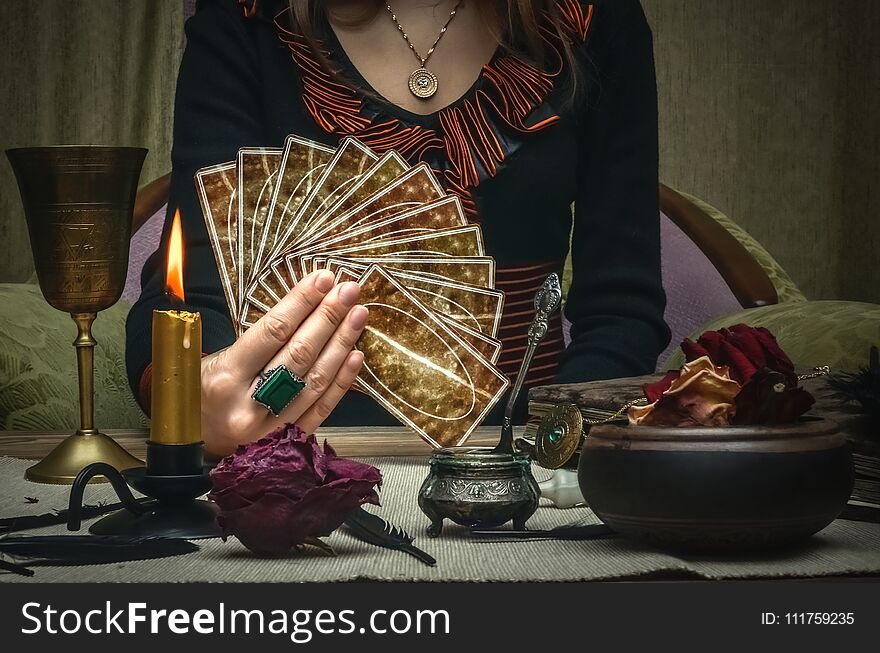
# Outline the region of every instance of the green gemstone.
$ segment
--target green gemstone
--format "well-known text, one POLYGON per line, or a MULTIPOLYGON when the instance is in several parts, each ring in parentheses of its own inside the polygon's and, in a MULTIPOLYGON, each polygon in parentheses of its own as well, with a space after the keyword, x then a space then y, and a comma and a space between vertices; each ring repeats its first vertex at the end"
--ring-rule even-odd
POLYGON ((559 441, 563 437, 564 433, 562 427, 556 427, 550 432, 548 436, 551 442, 555 443, 559 441))
POLYGON ((253 394, 254 400, 265 406, 276 416, 299 394, 305 386, 305 382, 292 374, 285 366, 278 366, 253 394))

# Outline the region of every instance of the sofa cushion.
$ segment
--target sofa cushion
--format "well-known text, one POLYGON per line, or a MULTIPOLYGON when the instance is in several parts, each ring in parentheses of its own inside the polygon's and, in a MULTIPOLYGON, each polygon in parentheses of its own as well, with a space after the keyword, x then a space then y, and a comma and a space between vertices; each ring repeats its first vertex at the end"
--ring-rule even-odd
MULTIPOLYGON (((691 339, 695 339, 706 330, 715 330, 741 323, 767 328, 775 335, 780 345, 796 365, 807 367, 828 365, 834 370, 855 370, 867 364, 870 346, 880 344, 880 305, 846 301, 807 301, 794 302, 744 310, 721 317, 702 326, 691 334, 691 339)), ((663 365, 661 369, 678 369, 684 361, 683 353, 679 350, 663 365)))

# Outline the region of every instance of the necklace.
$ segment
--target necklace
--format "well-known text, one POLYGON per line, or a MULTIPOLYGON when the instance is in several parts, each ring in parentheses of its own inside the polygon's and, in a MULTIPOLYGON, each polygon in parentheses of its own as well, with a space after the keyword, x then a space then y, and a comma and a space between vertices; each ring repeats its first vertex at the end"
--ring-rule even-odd
POLYGON ((426 69, 426 63, 434 52, 439 42, 442 38, 464 0, 458 0, 434 42, 424 57, 418 52, 399 22, 389 3, 385 5, 390 15, 392 20, 409 47, 420 63, 420 67, 413 71, 409 78, 409 89, 414 96, 420 99, 427 99, 433 96, 438 88, 438 78, 434 73, 426 69))

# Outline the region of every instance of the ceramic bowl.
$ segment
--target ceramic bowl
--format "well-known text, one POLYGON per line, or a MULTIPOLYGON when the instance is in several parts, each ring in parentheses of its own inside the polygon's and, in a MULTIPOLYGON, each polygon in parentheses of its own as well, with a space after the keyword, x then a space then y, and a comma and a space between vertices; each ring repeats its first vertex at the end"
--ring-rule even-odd
POLYGON ((792 545, 823 529, 841 513, 853 489, 852 457, 846 439, 833 422, 817 418, 804 418, 796 424, 768 427, 669 428, 634 426, 597 426, 591 430, 583 445, 578 468, 578 480, 583 496, 597 515, 613 530, 663 548, 688 551, 735 552, 776 548, 792 545))

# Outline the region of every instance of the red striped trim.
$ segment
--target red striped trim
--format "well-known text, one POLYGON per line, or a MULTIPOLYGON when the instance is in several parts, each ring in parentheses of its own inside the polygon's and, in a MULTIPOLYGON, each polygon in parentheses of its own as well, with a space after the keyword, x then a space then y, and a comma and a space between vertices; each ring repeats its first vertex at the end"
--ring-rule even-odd
MULTIPOLYGON (((515 267, 500 267, 496 272, 496 287, 505 292, 505 305, 497 336, 504 344, 498 364, 500 371, 514 379, 527 346, 527 332, 534 315, 534 296, 549 274, 559 271, 559 263, 554 261, 515 267)), ((551 318, 547 335, 535 354, 530 372, 525 382, 527 386, 546 382, 553 377, 564 348, 564 342, 561 317, 558 312, 551 318)))
POLYGON ((516 301, 508 301, 507 297, 510 295, 506 295, 505 304, 506 306, 511 308, 519 306, 533 305, 534 297, 528 296, 524 299, 516 301))
MULTIPOLYGON (((556 347, 549 345, 546 347, 539 348, 539 350, 533 358, 534 363, 536 364, 542 361, 546 363, 551 363, 556 364, 559 352, 556 347), (547 351, 541 351, 548 349, 547 351)), ((506 357, 503 354, 500 360, 504 363, 508 363, 512 361, 518 364, 521 360, 522 356, 520 355, 512 354, 506 357)))
MULTIPOLYGON (((525 332, 531 323, 531 319, 518 323, 502 323, 499 328, 499 332, 512 331, 518 333, 522 333, 525 338, 525 332)), ((561 321, 554 316, 548 326, 548 332, 552 334, 557 331, 561 331, 561 321)))
POLYGON ((500 268, 496 276, 503 281, 512 283, 532 281, 536 279, 543 279, 549 273, 557 270, 559 264, 555 263, 542 265, 534 270, 527 271, 531 274, 525 274, 522 272, 513 272, 508 269, 500 268))
MULTIPOLYGON (((514 329, 507 329, 503 330, 510 333, 503 333, 499 330, 499 338, 510 347, 514 347, 516 339, 522 339, 523 343, 526 338, 526 333, 529 325, 525 325, 514 329)), ((555 339, 561 336, 563 332, 562 332, 561 328, 551 328, 549 331, 549 335, 550 339, 555 339)))
MULTIPOLYGON (((527 343, 520 346, 512 347, 504 348, 502 357, 518 353, 525 352, 528 346, 527 343)), ((564 347, 564 340, 561 336, 558 338, 551 339, 545 341, 548 347, 554 347, 562 342, 564 347)))

